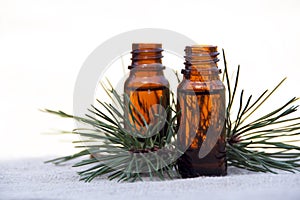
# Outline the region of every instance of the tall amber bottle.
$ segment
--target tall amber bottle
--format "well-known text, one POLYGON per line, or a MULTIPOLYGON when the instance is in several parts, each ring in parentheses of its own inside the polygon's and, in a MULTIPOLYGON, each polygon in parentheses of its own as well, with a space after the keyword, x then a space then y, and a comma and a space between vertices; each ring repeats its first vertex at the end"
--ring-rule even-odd
POLYGON ((225 146, 225 129, 224 125, 225 107, 225 89, 223 84, 219 78, 219 71, 217 67, 218 57, 217 46, 199 45, 187 46, 185 49, 185 69, 181 70, 184 76, 183 81, 179 84, 177 89, 178 103, 178 110, 181 110, 181 116, 178 118, 179 122, 178 140, 182 149, 184 150, 184 154, 178 159, 178 166, 180 174, 184 178, 202 176, 221 176, 227 174, 227 168, 225 146))
MULTIPOLYGON (((163 111, 168 107, 170 95, 169 90, 169 82, 165 77, 163 71, 165 68, 162 64, 162 54, 163 50, 161 44, 147 43, 134 43, 132 46, 132 64, 128 67, 130 70, 130 74, 124 85, 124 91, 128 98, 125 97, 125 105, 132 109, 125 109, 125 119, 131 123, 124 123, 125 128, 133 132, 138 130, 139 134, 148 137, 149 132, 146 131, 145 121, 149 126, 149 124, 156 128, 152 134, 156 134, 155 130, 158 130, 160 138, 165 135, 166 128, 164 122, 161 127, 154 126, 161 120, 157 118, 157 114, 167 114, 163 111), (129 99, 130 99, 132 104, 130 104, 129 99)), ((143 139, 139 140, 143 142, 143 139)))

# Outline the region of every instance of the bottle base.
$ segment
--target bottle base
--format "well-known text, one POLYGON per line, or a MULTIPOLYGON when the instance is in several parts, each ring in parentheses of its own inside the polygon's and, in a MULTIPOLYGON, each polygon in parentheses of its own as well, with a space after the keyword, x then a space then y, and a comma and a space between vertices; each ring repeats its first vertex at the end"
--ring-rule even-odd
POLYGON ((182 178, 191 178, 203 176, 226 176, 227 174, 227 164, 225 160, 224 159, 222 163, 217 163, 210 166, 206 165, 208 164, 198 165, 197 166, 193 165, 191 166, 184 162, 184 159, 180 158, 179 159, 177 163, 179 172, 182 178))
POLYGON ((193 178, 203 176, 225 176, 227 175, 227 171, 225 171, 222 169, 195 169, 183 168, 185 169, 179 168, 179 172, 182 178, 193 178))

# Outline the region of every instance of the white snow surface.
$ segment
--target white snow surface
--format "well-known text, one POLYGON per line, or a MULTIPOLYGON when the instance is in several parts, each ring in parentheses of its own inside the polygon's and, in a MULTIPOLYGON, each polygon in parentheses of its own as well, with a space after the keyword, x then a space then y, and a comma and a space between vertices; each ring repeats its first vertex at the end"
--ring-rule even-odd
POLYGON ((52 164, 43 164, 44 161, 51 158, 36 158, 13 160, 0 160, 0 200, 17 200, 21 199, 36 200, 50 200, 54 199, 69 200, 85 199, 83 200, 104 199, 108 199, 112 200, 117 199, 129 200, 146 199, 156 200, 161 199, 207 199, 211 200, 216 199, 240 199, 244 200, 257 199, 270 199, 274 200, 291 199, 300 199, 300 173, 290 173, 280 172, 279 174, 261 173, 255 173, 231 167, 228 170, 228 175, 224 177, 201 177, 189 179, 182 179, 162 181, 153 181, 147 180, 142 182, 128 183, 120 183, 116 181, 110 181, 103 177, 99 177, 89 183, 79 181, 79 177, 75 172, 81 169, 73 168, 71 163, 60 166, 56 166, 52 164))

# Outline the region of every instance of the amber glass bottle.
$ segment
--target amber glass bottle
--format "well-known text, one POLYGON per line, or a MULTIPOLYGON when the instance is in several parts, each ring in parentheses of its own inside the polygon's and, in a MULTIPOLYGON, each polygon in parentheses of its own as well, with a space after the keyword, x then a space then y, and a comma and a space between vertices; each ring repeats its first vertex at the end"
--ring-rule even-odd
POLYGON ((178 118, 179 122, 178 140, 181 148, 184 150, 184 154, 178 159, 178 165, 179 171, 183 178, 202 176, 219 176, 226 175, 227 169, 225 146, 225 129, 224 125, 225 107, 225 89, 223 84, 219 78, 219 71, 217 67, 218 57, 217 46, 199 45, 194 46, 187 46, 185 49, 186 54, 185 59, 185 69, 181 70, 184 76, 183 80, 179 85, 177 89, 178 103, 178 110, 181 110, 181 116, 178 118))
MULTIPOLYGON (((126 106, 130 107, 130 109, 125 109, 125 119, 131 123, 124 123, 125 128, 133 132, 137 130, 143 136, 147 137, 150 135, 146 135, 145 122, 156 128, 157 132, 160 137, 164 136, 166 130, 165 123, 159 127, 155 126, 160 119, 157 118, 157 114, 167 114, 162 112, 168 107, 170 95, 169 90, 169 82, 165 77, 163 71, 165 68, 162 64, 162 53, 163 49, 161 44, 145 43, 134 43, 132 46, 132 64, 128 67, 130 70, 130 74, 124 85, 124 91, 128 98, 124 97, 126 106), (128 100, 130 99, 132 105, 128 100)), ((150 134, 156 134, 155 132, 150 134)))

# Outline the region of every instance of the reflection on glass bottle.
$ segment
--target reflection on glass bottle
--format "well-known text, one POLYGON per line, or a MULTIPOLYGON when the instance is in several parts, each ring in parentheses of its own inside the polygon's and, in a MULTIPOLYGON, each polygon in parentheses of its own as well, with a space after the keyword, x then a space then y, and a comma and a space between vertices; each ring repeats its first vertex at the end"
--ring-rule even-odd
MULTIPOLYGON (((163 49, 161 44, 143 43, 137 43, 132 45, 132 64, 128 67, 130 70, 130 74, 124 85, 124 91, 126 96, 124 98, 127 109, 125 107, 124 127, 133 133, 137 133, 142 137, 147 137, 158 134, 160 138, 165 135, 166 128, 165 127, 165 122, 167 115, 165 111, 169 104, 170 93, 169 92, 169 82, 164 76, 163 70, 166 68, 162 64, 162 53, 163 49), (147 131, 146 125, 151 128, 151 132, 147 131)), ((143 142, 143 139, 139 140, 143 142)))
POLYGON ((178 104, 178 111, 180 110, 181 114, 178 118, 179 125, 178 136, 178 140, 181 148, 184 153, 178 160, 178 166, 180 174, 184 178, 202 176, 219 176, 227 174, 227 169, 225 144, 225 128, 224 124, 225 120, 225 89, 223 84, 219 78, 219 71, 217 67, 218 57, 217 46, 198 45, 193 46, 187 46, 185 49, 186 54, 185 59, 185 67, 182 71, 184 78, 177 88, 178 104))

